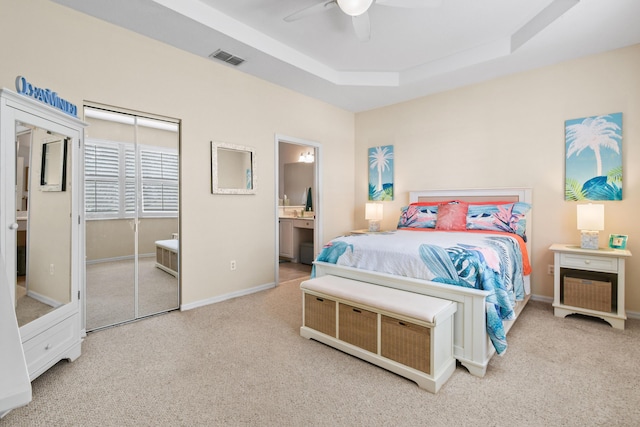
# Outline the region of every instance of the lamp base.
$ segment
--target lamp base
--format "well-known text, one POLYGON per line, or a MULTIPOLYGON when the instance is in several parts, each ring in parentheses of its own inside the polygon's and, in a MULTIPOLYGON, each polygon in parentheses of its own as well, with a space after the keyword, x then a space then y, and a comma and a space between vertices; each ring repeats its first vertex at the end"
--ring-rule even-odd
POLYGON ((368 231, 371 232, 379 232, 380 230, 380 221, 378 220, 369 220, 369 227, 368 231))
POLYGON ((598 237, 598 231, 590 231, 583 230, 581 233, 581 249, 598 249, 599 240, 598 237))

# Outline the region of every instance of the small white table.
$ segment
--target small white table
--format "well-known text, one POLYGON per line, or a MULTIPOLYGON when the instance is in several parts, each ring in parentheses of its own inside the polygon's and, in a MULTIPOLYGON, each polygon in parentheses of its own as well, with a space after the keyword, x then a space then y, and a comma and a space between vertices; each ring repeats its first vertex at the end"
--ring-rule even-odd
POLYGON ((374 231, 370 231, 367 229, 359 229, 355 230, 352 230, 348 233, 352 235, 359 234, 381 234, 388 233, 396 230, 384 230, 374 231))
POLYGON ((554 315, 558 317, 564 317, 570 314, 582 314, 601 318, 617 329, 624 329, 626 317, 625 302, 625 259, 631 256, 631 252, 627 250, 600 248, 595 250, 583 249, 576 245, 562 244, 552 244, 549 249, 554 252, 554 315), (562 295, 565 277, 589 278, 589 273, 593 273, 593 280, 600 281, 602 277, 611 278, 613 287, 617 281, 617 291, 613 292, 610 311, 586 307, 590 304, 575 303, 568 305, 562 295))

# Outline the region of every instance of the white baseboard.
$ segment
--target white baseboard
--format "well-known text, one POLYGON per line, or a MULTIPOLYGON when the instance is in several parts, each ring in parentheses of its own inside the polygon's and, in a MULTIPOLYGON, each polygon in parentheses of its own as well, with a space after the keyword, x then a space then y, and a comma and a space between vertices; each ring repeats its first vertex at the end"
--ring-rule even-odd
POLYGON ((553 302, 553 297, 550 297, 532 294, 531 296, 531 300, 536 301, 544 302, 550 304, 554 303, 553 302))
MULTIPOLYGON (((86 263, 88 265, 121 261, 130 260, 134 261, 135 257, 134 255, 128 255, 116 257, 106 258, 91 260, 87 260, 86 263)), ((157 256, 155 253, 145 253, 143 254, 138 254, 138 258, 149 258, 157 256)))
POLYGON ((275 287, 275 282, 271 282, 273 283, 269 283, 255 287, 246 289, 239 291, 226 294, 186 304, 181 304, 180 309, 182 311, 184 311, 213 304, 238 297, 270 289, 275 287))
POLYGON ((47 296, 45 296, 39 293, 32 291, 28 290, 26 295, 44 304, 54 308, 58 308, 64 304, 47 296))

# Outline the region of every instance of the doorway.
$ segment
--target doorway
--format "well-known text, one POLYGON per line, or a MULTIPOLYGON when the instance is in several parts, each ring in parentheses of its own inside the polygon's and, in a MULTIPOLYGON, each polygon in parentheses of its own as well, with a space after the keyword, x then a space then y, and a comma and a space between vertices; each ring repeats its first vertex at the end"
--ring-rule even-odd
POLYGON ((85 118, 89 125, 85 141, 85 202, 86 224, 85 232, 86 250, 86 328, 90 331, 108 327, 179 308, 179 147, 180 123, 175 120, 115 110, 105 106, 85 106, 85 118))
POLYGON ((307 276, 311 273, 311 265, 320 244, 321 228, 321 207, 319 202, 321 193, 319 174, 320 147, 317 142, 276 135, 276 192, 275 196, 276 214, 276 283, 281 283, 307 276))

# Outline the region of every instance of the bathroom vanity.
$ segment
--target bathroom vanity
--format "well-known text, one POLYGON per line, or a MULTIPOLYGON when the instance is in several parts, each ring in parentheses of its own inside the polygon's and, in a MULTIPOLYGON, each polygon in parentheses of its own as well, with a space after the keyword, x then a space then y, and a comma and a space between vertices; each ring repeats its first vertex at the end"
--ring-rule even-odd
POLYGON ((300 262, 300 246, 304 243, 313 243, 315 220, 313 216, 313 212, 304 212, 304 206, 288 206, 285 208, 280 208, 279 213, 279 254, 281 258, 285 258, 297 263, 300 262))

